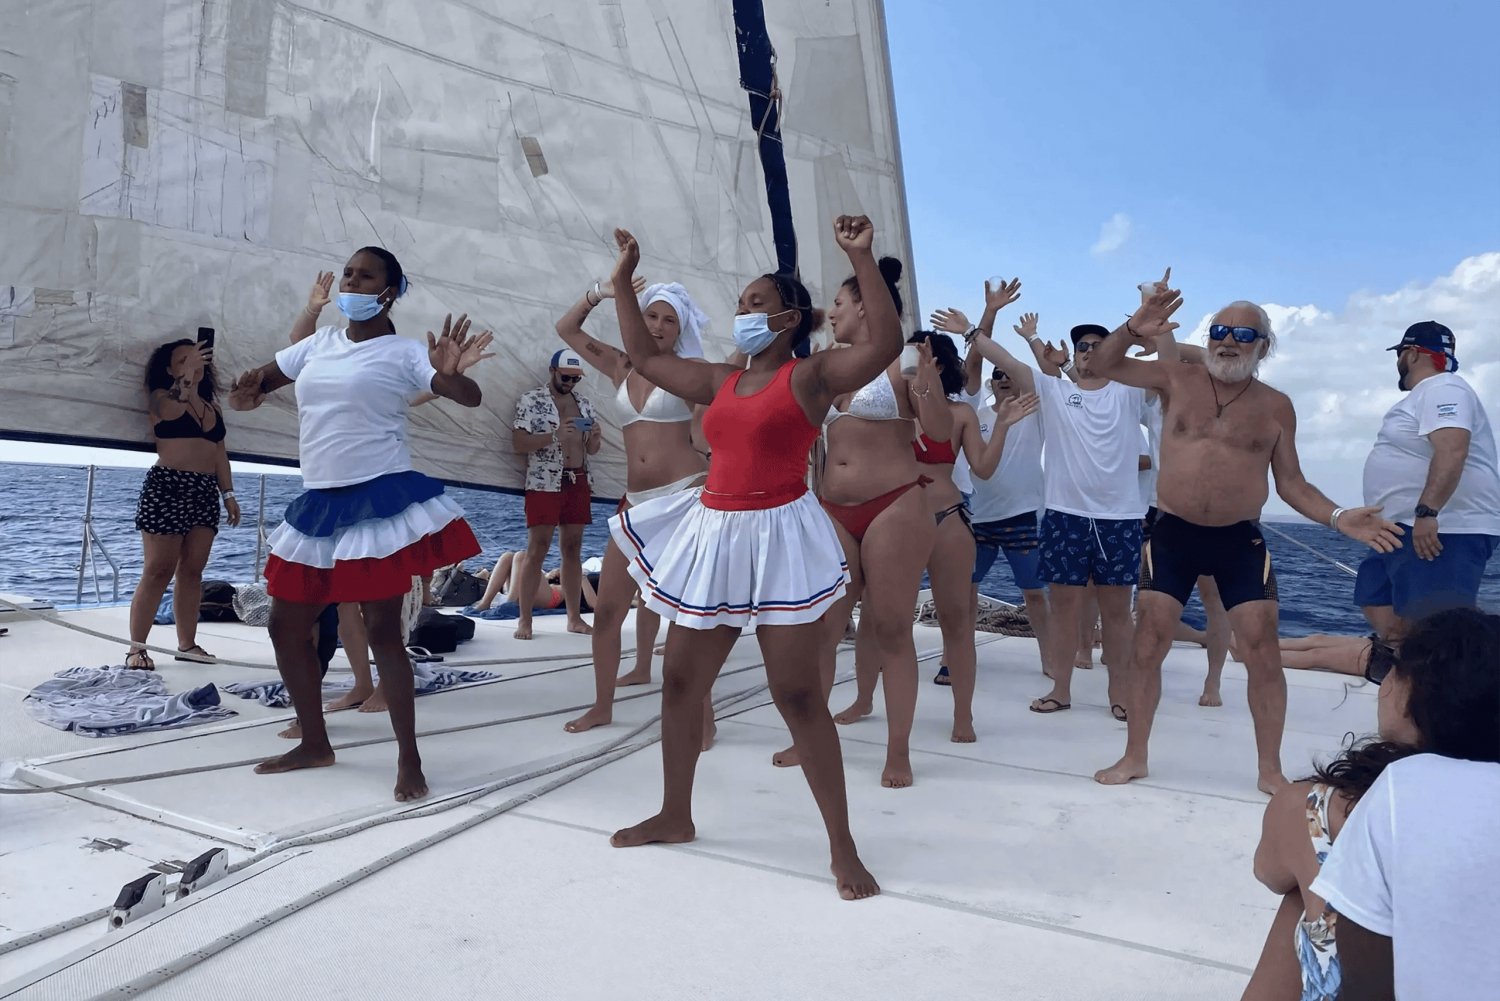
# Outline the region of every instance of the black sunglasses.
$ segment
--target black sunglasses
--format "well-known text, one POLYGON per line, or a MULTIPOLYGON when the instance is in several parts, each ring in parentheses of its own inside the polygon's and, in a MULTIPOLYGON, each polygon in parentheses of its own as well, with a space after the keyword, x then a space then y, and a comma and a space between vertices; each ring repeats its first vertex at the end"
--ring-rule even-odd
POLYGON ((1370 639, 1370 648, 1364 673, 1365 679, 1378 686, 1386 679, 1395 664, 1397 656, 1394 648, 1382 641, 1377 634, 1371 634, 1370 639))

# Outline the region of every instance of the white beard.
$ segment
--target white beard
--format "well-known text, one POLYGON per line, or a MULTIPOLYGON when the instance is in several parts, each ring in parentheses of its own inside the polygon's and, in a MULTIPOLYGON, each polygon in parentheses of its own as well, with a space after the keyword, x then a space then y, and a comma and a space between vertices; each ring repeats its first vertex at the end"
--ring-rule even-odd
POLYGON ((1233 384, 1255 377, 1261 360, 1257 351, 1243 354, 1237 359, 1222 358, 1211 350, 1205 357, 1205 366, 1213 377, 1224 383, 1233 384))

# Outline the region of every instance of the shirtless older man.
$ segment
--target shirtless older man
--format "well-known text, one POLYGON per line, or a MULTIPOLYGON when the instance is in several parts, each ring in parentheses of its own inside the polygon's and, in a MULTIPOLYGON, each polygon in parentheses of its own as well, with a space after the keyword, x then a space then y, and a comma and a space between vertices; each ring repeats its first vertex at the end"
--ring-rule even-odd
POLYGON ((1304 478, 1295 448, 1296 415, 1289 397, 1254 378, 1259 366, 1275 345, 1270 319, 1261 307, 1245 301, 1234 302, 1213 316, 1204 365, 1167 364, 1125 357, 1128 347, 1176 329, 1170 318, 1181 305, 1180 292, 1164 288, 1149 298, 1115 335, 1105 339, 1089 359, 1094 373, 1162 394, 1164 411, 1158 503, 1161 513, 1145 551, 1128 688, 1128 737, 1123 759, 1095 775, 1102 784, 1120 784, 1148 775, 1148 742, 1161 691, 1161 666, 1186 601, 1198 576, 1214 577, 1242 651, 1248 677, 1248 696, 1257 745, 1260 789, 1269 794, 1286 782, 1279 759, 1288 695, 1278 647, 1278 601, 1271 561, 1256 522, 1268 497, 1268 469, 1274 476, 1278 495, 1297 512, 1385 553, 1399 547, 1400 527, 1381 518, 1379 507, 1341 509, 1304 478))

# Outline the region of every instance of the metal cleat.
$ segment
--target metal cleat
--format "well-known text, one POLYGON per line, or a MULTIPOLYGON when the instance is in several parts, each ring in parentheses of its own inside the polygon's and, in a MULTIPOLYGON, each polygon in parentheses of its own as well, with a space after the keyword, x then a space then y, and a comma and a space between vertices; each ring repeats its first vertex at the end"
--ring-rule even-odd
POLYGON ((195 858, 184 867, 176 891, 176 899, 180 900, 219 880, 227 874, 229 865, 227 851, 222 848, 214 848, 195 858))
POLYGON ((112 908, 108 921, 109 931, 117 930, 131 921, 161 909, 166 903, 166 876, 161 873, 151 873, 123 886, 112 908))

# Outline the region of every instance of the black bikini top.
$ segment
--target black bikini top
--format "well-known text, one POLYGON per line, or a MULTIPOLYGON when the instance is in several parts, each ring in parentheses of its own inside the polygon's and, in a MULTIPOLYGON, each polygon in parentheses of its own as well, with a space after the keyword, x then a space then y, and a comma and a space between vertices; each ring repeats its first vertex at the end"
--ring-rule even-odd
POLYGON ((218 418, 213 427, 205 431, 190 409, 177 418, 160 420, 155 426, 154 433, 157 440, 201 438, 215 444, 224 441, 226 434, 222 413, 217 406, 210 405, 218 418))

